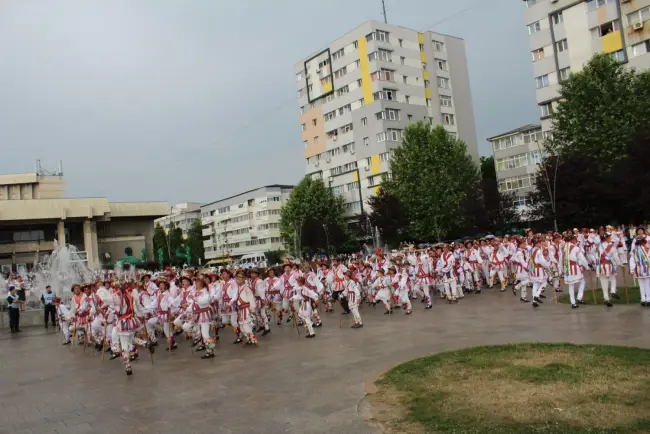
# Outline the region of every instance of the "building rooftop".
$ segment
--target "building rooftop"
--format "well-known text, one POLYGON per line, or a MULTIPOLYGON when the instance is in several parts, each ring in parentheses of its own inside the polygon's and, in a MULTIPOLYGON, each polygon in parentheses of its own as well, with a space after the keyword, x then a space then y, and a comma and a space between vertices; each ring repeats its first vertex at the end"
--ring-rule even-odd
POLYGON ((541 125, 537 124, 530 124, 523 126, 516 129, 505 132, 486 139, 489 141, 503 137, 527 131, 534 129, 541 129, 541 125))
POLYGON ((221 199, 202 205, 202 207, 209 206, 214 204, 220 202, 232 199, 261 189, 268 188, 285 188, 293 189, 294 185, 273 184, 271 185, 266 185, 240 193, 221 199))

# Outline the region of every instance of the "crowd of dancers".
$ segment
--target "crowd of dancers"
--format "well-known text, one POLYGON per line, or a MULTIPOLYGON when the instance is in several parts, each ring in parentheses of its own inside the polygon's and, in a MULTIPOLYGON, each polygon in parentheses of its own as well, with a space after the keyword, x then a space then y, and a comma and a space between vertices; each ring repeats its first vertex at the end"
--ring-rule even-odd
POLYGON ((545 288, 561 293, 563 283, 567 285, 572 309, 584 304, 585 270, 595 270, 601 284, 605 305, 611 307, 611 298, 618 298, 616 276, 618 267, 627 267, 641 288, 641 306, 650 306, 650 259, 649 238, 643 229, 638 229, 629 247, 624 235, 608 227, 601 231, 589 230, 517 236, 492 237, 460 243, 440 244, 421 249, 410 247, 390 252, 379 250, 368 256, 354 255, 345 259, 335 258, 329 263, 288 263, 278 268, 242 270, 223 269, 205 273, 189 269, 144 273, 131 280, 109 279, 86 285, 74 285, 71 303, 67 306, 58 298, 54 299, 64 345, 76 343, 123 361, 127 375, 132 373, 131 361, 138 356, 138 347, 152 354, 159 343, 168 351, 175 351, 179 335, 191 340, 192 346, 205 359, 213 358, 220 332, 227 327, 233 330, 235 343, 258 347, 260 338, 271 333, 272 323, 306 329, 305 338, 315 338, 315 329, 322 326, 321 314, 334 311, 334 305, 339 304, 339 327, 345 314, 352 318, 352 328, 359 329, 364 325, 358 308, 364 303, 384 306, 386 316, 399 309, 408 316, 413 312, 412 300, 420 299, 425 310, 431 309, 437 296, 453 305, 469 294, 496 286, 504 292, 510 284, 512 292, 528 304, 528 290, 532 290, 532 306, 536 308, 543 304, 545 288))

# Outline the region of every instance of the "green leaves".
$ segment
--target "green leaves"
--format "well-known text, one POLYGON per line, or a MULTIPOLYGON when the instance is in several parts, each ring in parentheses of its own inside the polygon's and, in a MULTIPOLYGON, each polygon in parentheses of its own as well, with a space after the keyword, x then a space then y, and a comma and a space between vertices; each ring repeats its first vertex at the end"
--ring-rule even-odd
POLYGON ((404 132, 402 146, 395 149, 390 164, 392 180, 384 183, 385 193, 397 197, 406 209, 410 219, 410 228, 413 235, 422 239, 441 239, 463 223, 462 207, 469 188, 477 188, 479 179, 477 168, 467 153, 465 144, 450 135, 442 126, 433 127, 422 122, 407 126, 404 132))

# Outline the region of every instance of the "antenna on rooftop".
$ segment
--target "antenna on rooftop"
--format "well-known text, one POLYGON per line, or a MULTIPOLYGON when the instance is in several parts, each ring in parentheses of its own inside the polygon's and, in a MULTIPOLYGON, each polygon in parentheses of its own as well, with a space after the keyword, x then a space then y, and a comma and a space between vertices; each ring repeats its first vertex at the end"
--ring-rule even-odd
POLYGON ((386 24, 388 23, 387 20, 386 9, 385 4, 385 0, 382 0, 382 7, 384 19, 386 24))
POLYGON ((59 160, 58 163, 57 168, 53 171, 45 169, 42 165, 40 159, 36 159, 36 173, 40 176, 63 176, 62 160, 59 160))

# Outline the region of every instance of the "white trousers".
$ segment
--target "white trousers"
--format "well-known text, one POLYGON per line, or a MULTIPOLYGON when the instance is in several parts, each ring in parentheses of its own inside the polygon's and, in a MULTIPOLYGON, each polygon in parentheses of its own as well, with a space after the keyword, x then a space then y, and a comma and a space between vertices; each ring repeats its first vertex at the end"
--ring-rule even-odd
POLYGON ((540 295, 543 288, 545 284, 545 282, 540 282, 534 281, 533 284, 532 288, 533 298, 538 298, 540 295))
POLYGON ((531 284, 530 280, 526 279, 522 279, 524 280, 520 280, 520 281, 515 287, 516 290, 520 290, 520 297, 523 299, 527 298, 527 287, 531 284))
POLYGON ((650 278, 639 278, 638 280, 640 288, 641 302, 650 302, 650 278))
POLYGON ((359 309, 358 305, 354 305, 350 304, 349 307, 351 312, 352 312, 355 323, 356 324, 362 324, 362 322, 361 317, 359 313, 359 309))
POLYGON ((70 324, 70 321, 62 320, 60 320, 59 323, 64 339, 65 343, 66 342, 70 340, 70 332, 69 328, 70 324))
POLYGON ((617 276, 613 275, 608 277, 604 276, 600 276, 599 278, 601 285, 603 296, 605 301, 610 301, 610 292, 615 295, 617 291, 616 286, 616 277, 617 276))
POLYGON ((577 299, 578 301, 582 301, 584 294, 585 284, 585 280, 583 279, 579 281, 567 284, 569 291, 570 301, 572 305, 576 304, 575 289, 575 285, 578 284, 578 294, 577 299))
POLYGON ((457 299, 461 296, 459 292, 457 283, 455 279, 445 279, 444 281, 444 285, 445 293, 448 299, 452 300, 456 300, 457 299))

